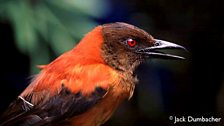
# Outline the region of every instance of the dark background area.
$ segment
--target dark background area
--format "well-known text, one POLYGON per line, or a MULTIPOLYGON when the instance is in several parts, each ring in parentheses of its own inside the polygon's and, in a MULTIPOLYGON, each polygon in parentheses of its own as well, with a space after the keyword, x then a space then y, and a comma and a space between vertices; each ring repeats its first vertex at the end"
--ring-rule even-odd
MULTIPOLYGON (((125 102, 116 112, 112 119, 105 124, 105 126, 116 125, 126 126, 173 125, 173 121, 169 121, 169 116, 177 116, 214 117, 218 117, 224 119, 224 81, 223 68, 224 64, 223 60, 224 56, 224 9, 222 0, 174 0, 170 1, 164 0, 122 0, 111 0, 110 3, 112 8, 109 14, 102 18, 93 19, 101 24, 111 22, 115 22, 119 21, 133 24, 151 33, 156 38, 168 40, 186 47, 189 51, 188 53, 180 52, 188 58, 183 61, 172 60, 174 61, 156 60, 152 60, 140 66, 137 70, 139 81, 135 91, 134 96, 129 102, 125 102)), ((30 58, 25 54, 20 52, 15 45, 13 26, 5 20, 0 21, 1 61, 1 73, 0 114, 4 111, 12 100, 16 98, 24 89, 29 84, 30 78, 29 67, 30 58)), ((201 123, 205 125, 221 125, 221 123, 201 123)), ((180 123, 176 125, 192 125, 192 123, 180 123)), ((202 125, 199 123, 193 123, 193 125, 202 125)))

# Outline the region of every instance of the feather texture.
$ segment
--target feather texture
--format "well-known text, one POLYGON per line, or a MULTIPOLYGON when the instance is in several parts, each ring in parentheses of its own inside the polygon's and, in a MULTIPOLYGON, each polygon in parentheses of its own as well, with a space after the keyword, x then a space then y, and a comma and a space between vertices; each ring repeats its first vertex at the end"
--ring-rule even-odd
POLYGON ((19 98, 9 106, 9 108, 3 116, 3 121, 2 125, 14 124, 25 125, 42 125, 54 122, 54 120, 65 119, 76 115, 88 110, 94 105, 100 101, 113 86, 113 85, 118 83, 119 79, 118 73, 114 70, 105 64, 100 54, 100 49, 103 42, 101 31, 101 26, 95 28, 93 32, 88 33, 84 38, 76 47, 69 51, 65 53, 49 64, 40 66, 41 72, 34 79, 28 87, 21 94, 19 98), (35 106, 30 106, 29 103, 33 105, 35 106))

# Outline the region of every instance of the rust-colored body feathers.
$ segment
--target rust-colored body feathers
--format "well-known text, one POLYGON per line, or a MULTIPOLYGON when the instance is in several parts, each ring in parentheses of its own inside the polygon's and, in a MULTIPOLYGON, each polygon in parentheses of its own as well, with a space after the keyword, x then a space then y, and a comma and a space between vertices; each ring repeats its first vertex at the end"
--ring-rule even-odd
MULTIPOLYGON (((76 47, 60 56, 56 60, 49 64, 42 67, 42 71, 37 76, 31 84, 21 95, 22 96, 26 95, 30 93, 39 92, 45 90, 49 90, 52 96, 53 95, 58 92, 62 84, 74 93, 78 93, 80 90, 83 94, 87 95, 94 91, 95 87, 99 86, 104 88, 104 89, 108 88, 108 83, 115 83, 113 82, 119 78, 115 71, 108 66, 104 64, 104 62, 100 54, 100 50, 103 40, 101 33, 101 27, 97 27, 94 31, 86 35, 86 36, 76 47), (91 54, 91 57, 88 55, 91 54)), ((32 102, 38 102, 37 100, 32 102)), ((39 93, 38 96, 39 98, 39 93)))

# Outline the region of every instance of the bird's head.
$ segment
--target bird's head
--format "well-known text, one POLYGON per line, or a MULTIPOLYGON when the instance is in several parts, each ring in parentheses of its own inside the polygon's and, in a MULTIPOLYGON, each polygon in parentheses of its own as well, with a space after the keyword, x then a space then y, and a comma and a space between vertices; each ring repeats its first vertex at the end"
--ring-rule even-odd
MULTIPOLYGON (((175 55, 162 52, 159 50, 166 49, 185 49, 184 47, 173 43, 153 38, 150 34, 143 30, 139 28, 129 24, 125 23, 117 23, 113 23, 105 24, 101 26, 95 28, 94 30, 87 34, 77 47, 85 47, 78 50, 83 50, 83 54, 85 53, 88 58, 91 54, 91 60, 98 61, 98 62, 102 61, 110 66, 115 69, 121 71, 128 71, 133 72, 134 70, 139 64, 147 59, 152 58, 180 59, 184 59, 183 57, 175 55)), ((82 61, 85 61, 86 56, 82 61)))
POLYGON ((166 49, 185 49, 185 48, 179 45, 169 42, 157 39, 154 39, 150 34, 143 30, 139 28, 129 24, 123 23, 109 23, 111 24, 107 24, 103 25, 102 33, 103 33, 104 42, 102 47, 102 51, 103 57, 106 62, 108 64, 116 69, 123 71, 129 70, 133 71, 141 62, 147 60, 145 59, 153 58, 184 59, 183 57, 162 52, 159 50, 166 49))

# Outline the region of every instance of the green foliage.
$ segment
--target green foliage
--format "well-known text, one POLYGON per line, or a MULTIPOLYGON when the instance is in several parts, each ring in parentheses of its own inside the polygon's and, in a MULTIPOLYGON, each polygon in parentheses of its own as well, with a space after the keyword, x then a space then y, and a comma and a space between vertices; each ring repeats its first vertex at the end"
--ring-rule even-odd
POLYGON ((105 15, 108 11, 108 3, 104 0, 0 0, 0 19, 7 19, 12 25, 14 29, 15 33, 15 41, 18 48, 21 51, 25 54, 29 55, 31 60, 31 72, 36 74, 37 70, 34 66, 40 64, 45 64, 50 62, 50 49, 52 49, 55 55, 59 55, 68 50, 74 47, 75 44, 82 38, 84 34, 98 24, 92 18, 99 18, 105 15))

